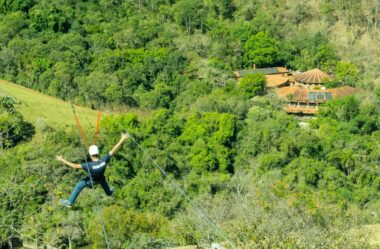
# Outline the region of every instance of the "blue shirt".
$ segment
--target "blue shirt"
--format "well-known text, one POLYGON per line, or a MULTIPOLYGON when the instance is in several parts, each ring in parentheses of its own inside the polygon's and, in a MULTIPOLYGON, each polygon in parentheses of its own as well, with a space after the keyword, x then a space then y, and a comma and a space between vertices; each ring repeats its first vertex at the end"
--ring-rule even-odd
POLYGON ((106 169, 107 165, 111 158, 111 156, 108 152, 107 154, 100 159, 100 160, 92 162, 88 162, 81 165, 82 169, 84 169, 87 173, 90 172, 91 176, 95 178, 95 180, 100 178, 103 176, 106 169))

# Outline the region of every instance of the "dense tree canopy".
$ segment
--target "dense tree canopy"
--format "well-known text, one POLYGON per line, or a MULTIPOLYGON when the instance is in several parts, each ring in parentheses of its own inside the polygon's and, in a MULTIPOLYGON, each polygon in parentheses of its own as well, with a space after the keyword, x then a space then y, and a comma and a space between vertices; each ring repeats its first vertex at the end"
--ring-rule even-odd
POLYGON ((58 206, 59 199, 66 198, 76 181, 85 176, 84 172, 69 170, 54 160, 55 155, 63 154, 65 158, 78 163, 85 160, 77 130, 71 127, 35 129, 19 114, 23 107, 14 98, 0 97, 0 241, 0 248, 20 240, 40 247, 73 248, 106 248, 105 239, 96 206, 98 200, 112 248, 164 248, 192 244, 208 247, 211 242, 224 242, 228 238, 240 248, 371 248, 366 238, 362 239, 360 225, 380 223, 380 174, 378 167, 380 160, 380 87, 373 83, 380 75, 376 67, 379 24, 377 7, 366 1, 303 1, 151 0, 69 0, 0 0, 0 77, 67 101, 102 110, 128 110, 103 118, 99 143, 102 152, 110 151, 122 132, 128 131, 132 136, 112 159, 105 175, 115 190, 114 197, 104 197, 100 189, 84 190, 77 205, 71 211, 58 206), (289 116, 281 108, 281 102, 266 88, 264 74, 254 74, 237 81, 231 73, 237 69, 251 69, 254 64, 258 67, 286 66, 291 70, 305 71, 317 67, 330 73, 335 79, 327 87, 351 85, 378 91, 364 91, 358 95, 330 101, 320 106, 320 113, 314 118, 289 116))
POLYGON ((245 51, 244 56, 244 62, 247 67, 253 66, 254 65, 258 67, 268 67, 273 66, 280 62, 281 58, 280 57, 280 50, 277 41, 271 38, 268 33, 260 32, 255 35, 252 35, 245 43, 244 47, 245 51))
POLYGON ((33 135, 35 131, 33 126, 29 123, 24 121, 23 117, 20 113, 16 111, 15 106, 15 100, 9 97, 0 97, 0 147, 2 150, 5 149, 10 148, 23 141, 30 139, 33 135))

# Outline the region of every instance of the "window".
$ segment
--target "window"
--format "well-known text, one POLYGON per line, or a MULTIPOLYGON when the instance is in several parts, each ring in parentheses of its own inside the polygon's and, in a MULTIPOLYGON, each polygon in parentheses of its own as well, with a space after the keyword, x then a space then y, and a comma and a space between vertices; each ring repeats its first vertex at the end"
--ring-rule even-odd
POLYGON ((332 93, 330 92, 325 92, 325 97, 327 100, 331 100, 332 98, 332 93))
POLYGON ((324 93, 320 92, 318 92, 317 95, 317 100, 320 101, 325 100, 325 98, 324 93))
POLYGON ((311 102, 315 102, 316 98, 316 92, 309 92, 308 95, 308 100, 311 102))

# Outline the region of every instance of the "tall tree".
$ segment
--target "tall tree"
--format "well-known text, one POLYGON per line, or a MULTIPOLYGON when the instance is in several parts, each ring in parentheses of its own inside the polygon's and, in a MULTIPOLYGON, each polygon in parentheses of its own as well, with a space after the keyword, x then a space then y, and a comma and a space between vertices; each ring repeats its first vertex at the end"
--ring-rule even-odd
POLYGON ((276 65, 280 60, 280 52, 279 48, 278 43, 275 39, 271 38, 268 33, 260 32, 255 35, 251 36, 244 44, 244 63, 246 67, 250 67, 254 65, 254 64, 259 67, 266 67, 276 65))

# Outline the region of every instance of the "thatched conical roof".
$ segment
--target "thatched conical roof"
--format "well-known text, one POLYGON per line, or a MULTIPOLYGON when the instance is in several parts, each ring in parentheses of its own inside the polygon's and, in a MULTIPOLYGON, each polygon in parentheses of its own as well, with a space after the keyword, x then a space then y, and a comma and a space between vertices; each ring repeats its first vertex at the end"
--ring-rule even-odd
POLYGON ((297 74, 294 76, 296 81, 301 83, 310 84, 320 84, 331 80, 331 76, 330 76, 326 73, 318 69, 312 69, 312 70, 305 72, 297 74))

